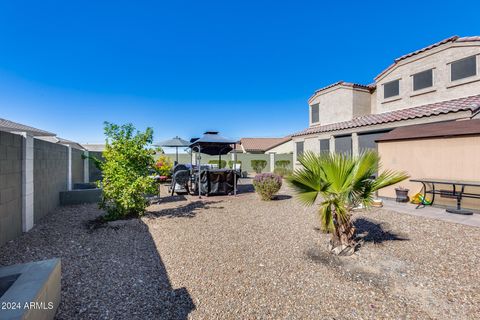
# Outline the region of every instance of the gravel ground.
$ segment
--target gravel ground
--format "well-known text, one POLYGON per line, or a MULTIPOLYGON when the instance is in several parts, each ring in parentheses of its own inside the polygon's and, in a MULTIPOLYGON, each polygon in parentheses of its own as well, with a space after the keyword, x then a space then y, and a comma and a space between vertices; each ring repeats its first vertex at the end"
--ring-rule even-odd
POLYGON ((333 257, 325 251, 329 236, 319 232, 314 208, 304 208, 296 202, 287 188, 283 188, 277 201, 261 202, 254 193, 243 193, 236 197, 174 197, 150 207, 147 215, 140 220, 122 221, 98 228, 87 227, 87 223, 102 213, 92 205, 65 207, 51 214, 30 232, 0 249, 0 266, 52 257, 62 257, 62 301, 57 319, 288 319, 476 319, 480 313, 480 254, 477 249, 480 239, 480 229, 468 226, 406 215, 379 209, 356 213, 356 225, 365 236, 365 244, 355 256, 343 258, 333 257))

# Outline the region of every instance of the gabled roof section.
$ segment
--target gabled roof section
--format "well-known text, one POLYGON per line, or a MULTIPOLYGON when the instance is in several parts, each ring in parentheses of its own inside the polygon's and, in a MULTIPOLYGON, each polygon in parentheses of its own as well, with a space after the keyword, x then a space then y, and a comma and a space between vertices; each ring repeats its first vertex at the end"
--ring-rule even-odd
POLYGON ((325 125, 321 125, 310 127, 293 135, 294 136, 300 136, 353 128, 399 121, 433 116, 463 111, 469 111, 473 114, 480 111, 480 95, 473 96, 435 103, 429 104, 403 109, 377 114, 372 114, 356 117, 351 120, 325 125))
POLYGON ((103 152, 105 149, 106 144, 82 144, 82 145, 87 151, 96 152, 103 152))
POLYGON ((48 141, 49 142, 59 144, 66 145, 76 149, 82 150, 86 150, 82 145, 77 142, 71 140, 65 139, 55 136, 45 136, 43 137, 39 137, 40 140, 48 141))
POLYGON ((393 63, 379 74, 375 77, 375 81, 381 77, 390 70, 401 61, 411 57, 422 53, 446 44, 458 42, 465 42, 480 41, 480 36, 460 37, 455 35, 423 48, 407 54, 395 59, 393 63))
POLYGON ((291 136, 281 138, 241 138, 240 142, 243 148, 247 152, 263 152, 281 144, 290 140, 291 140, 291 136))
POLYGON ((18 123, 8 120, 0 118, 0 131, 13 132, 25 132, 33 136, 55 136, 55 134, 50 132, 39 129, 18 123))
POLYGON ((339 81, 332 84, 316 90, 313 95, 309 98, 309 102, 313 99, 320 93, 328 89, 338 86, 343 86, 347 87, 356 88, 367 90, 371 92, 375 89, 376 85, 374 84, 365 85, 361 84, 354 83, 342 81, 339 81))

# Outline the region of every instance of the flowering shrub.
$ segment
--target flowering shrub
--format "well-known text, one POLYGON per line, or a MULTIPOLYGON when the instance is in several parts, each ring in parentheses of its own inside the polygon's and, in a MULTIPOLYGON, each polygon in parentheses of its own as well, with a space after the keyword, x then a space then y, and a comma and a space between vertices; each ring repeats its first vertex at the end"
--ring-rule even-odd
POLYGON ((269 173, 260 174, 256 175, 253 181, 253 184, 256 192, 260 195, 261 199, 267 201, 272 199, 275 194, 279 191, 282 185, 282 178, 275 174, 269 173))
POLYGON ((160 176, 170 177, 171 175, 171 171, 173 166, 173 162, 169 157, 165 155, 161 155, 155 164, 155 169, 160 176))

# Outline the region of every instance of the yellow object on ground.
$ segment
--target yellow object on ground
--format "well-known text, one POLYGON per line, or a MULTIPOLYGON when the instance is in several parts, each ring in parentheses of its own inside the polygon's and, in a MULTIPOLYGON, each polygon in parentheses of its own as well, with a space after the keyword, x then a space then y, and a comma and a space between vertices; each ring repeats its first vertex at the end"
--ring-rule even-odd
POLYGON ((414 195, 411 200, 411 203, 417 204, 430 205, 431 203, 432 202, 428 200, 420 193, 418 193, 414 195))

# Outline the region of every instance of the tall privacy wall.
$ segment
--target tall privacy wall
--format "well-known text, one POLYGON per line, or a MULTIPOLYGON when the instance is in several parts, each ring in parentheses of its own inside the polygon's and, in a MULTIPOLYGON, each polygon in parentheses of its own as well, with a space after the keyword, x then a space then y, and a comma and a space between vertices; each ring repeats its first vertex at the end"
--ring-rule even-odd
POLYGON ((22 136, 0 131, 0 246, 6 242, 22 234, 22 148, 23 138, 22 136))
POLYGON ((39 219, 43 217, 59 205, 59 192, 67 190, 68 168, 67 164, 68 150, 66 146, 52 143, 36 139, 34 139, 34 222, 37 223, 39 219))
MULTIPOLYGON (((90 182, 94 182, 100 180, 101 180, 102 176, 101 170, 95 166, 94 162, 90 159, 88 168, 89 172, 89 180, 90 182)), ((94 152, 90 151, 89 154, 90 156, 95 158, 99 160, 103 160, 102 152, 94 152)))
POLYGON ((84 163, 82 157, 83 151, 60 144, 37 139, 27 135, 23 135, 0 131, 0 246, 29 230, 43 217, 59 206, 59 192, 68 190, 70 183, 84 182, 84 163), (71 150, 71 162, 69 166, 69 150, 71 150), (69 179, 69 170, 72 175, 69 179))

